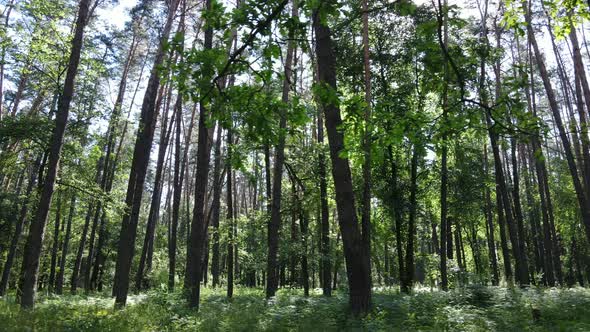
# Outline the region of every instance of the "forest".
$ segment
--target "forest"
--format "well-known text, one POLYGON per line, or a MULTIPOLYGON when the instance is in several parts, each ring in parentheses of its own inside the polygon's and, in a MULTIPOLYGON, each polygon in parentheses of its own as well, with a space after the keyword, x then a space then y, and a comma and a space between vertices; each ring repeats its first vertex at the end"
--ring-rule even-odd
POLYGON ((590 331, 590 35, 590 0, 0 0, 0 331, 590 331))

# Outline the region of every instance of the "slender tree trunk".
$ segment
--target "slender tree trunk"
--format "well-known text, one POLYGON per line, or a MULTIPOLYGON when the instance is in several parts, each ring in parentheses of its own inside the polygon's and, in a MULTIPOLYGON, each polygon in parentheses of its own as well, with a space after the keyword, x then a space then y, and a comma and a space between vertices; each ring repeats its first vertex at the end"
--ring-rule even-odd
MULTIPOLYGON (((287 120, 287 105, 289 102, 289 94, 291 89, 292 67, 295 45, 293 38, 295 31, 293 27, 289 31, 289 39, 285 61, 283 86, 282 89, 282 102, 286 105, 280 108, 279 115, 279 135, 278 142, 275 148, 275 158, 272 189, 271 217, 268 226, 268 244, 267 273, 266 298, 270 298, 274 296, 278 287, 276 276, 278 250, 279 230, 281 222, 282 182, 286 134, 287 120)), ((292 1, 292 7, 291 18, 296 20, 298 16, 298 11, 296 1, 292 1)))
MULTIPOLYGON (((3 110, 3 84, 5 72, 5 66, 6 52, 7 46, 3 46, 0 57, 0 121, 2 120, 4 111, 3 110)), ((14 0, 10 0, 10 2, 6 4, 5 9, 2 15, 4 18, 4 28, 7 29, 9 25, 11 12, 14 5, 14 0)))
MULTIPOLYGON (((339 221, 343 242, 346 261, 350 296, 349 303, 353 314, 364 314, 369 310, 371 303, 371 287, 370 272, 367 268, 368 255, 362 242, 362 235, 359 227, 356 213, 354 193, 352 185, 352 178, 348 161, 339 155, 344 147, 344 139, 343 134, 339 129, 342 123, 339 106, 333 102, 323 99, 322 104, 325 116, 332 163, 332 173, 334 180, 339 221)), ((318 62, 319 84, 332 93, 336 94, 336 73, 335 66, 336 58, 334 52, 330 28, 319 17, 320 8, 316 8, 313 14, 313 24, 316 36, 316 51, 318 62)))
POLYGON ((230 127, 227 132, 227 150, 228 162, 226 166, 227 174, 227 189, 226 187, 227 197, 226 201, 227 207, 228 235, 227 252, 227 297, 231 299, 233 297, 234 279, 234 252, 235 246, 234 229, 234 199, 233 194, 234 188, 232 184, 233 180, 233 174, 231 162, 233 143, 233 128, 230 127))
POLYGON ((134 245, 136 237, 140 206, 152 142, 157 118, 156 101, 158 89, 160 82, 160 75, 158 69, 164 61, 164 45, 168 41, 179 0, 172 0, 168 7, 168 13, 165 25, 161 35, 158 48, 142 104, 139 126, 132 162, 126 197, 126 205, 129 210, 124 216, 119 238, 113 292, 116 297, 116 307, 125 306, 129 287, 129 275, 134 252, 134 245))
MULTIPOLYGON (((202 98, 200 104, 200 115, 198 125, 197 168, 196 170, 193 214, 190 232, 190 244, 187 250, 187 262, 185 287, 188 291, 189 295, 189 305, 194 308, 198 309, 200 297, 200 285, 202 266, 202 254, 207 233, 206 222, 204 213, 205 205, 205 196, 207 188, 208 180, 211 140, 213 135, 213 128, 208 128, 207 123, 210 116, 209 106, 209 102, 202 98)), ((204 46, 205 51, 213 48, 213 30, 210 25, 205 29, 204 46)), ((203 73, 204 77, 211 77, 213 68, 208 67, 203 69, 203 73)), ((211 0, 206 0, 205 10, 211 10, 211 0)))
MULTIPOLYGON (((520 249, 520 240, 518 234, 518 229, 513 217, 513 212, 507 187, 507 181, 503 167, 502 158, 500 152, 500 148, 498 140, 498 134, 495 130, 494 124, 491 118, 490 112, 486 112, 486 119, 494 160, 495 174, 497 193, 500 196, 504 212, 503 216, 506 223, 515 261, 515 269, 517 282, 522 285, 527 285, 529 282, 527 270, 524 265, 524 258, 520 249)), ((497 61, 494 67, 495 75, 495 90, 496 100, 500 100, 501 96, 501 78, 500 65, 497 61)), ((499 45, 501 32, 496 27, 496 44, 499 45)), ((508 274, 506 279, 510 281, 508 274)))
MULTIPOLYGON (((484 188, 485 210, 487 233, 488 250, 491 268, 492 270, 492 285, 496 287, 499 283, 499 275, 496 251, 495 234, 493 219, 492 208, 492 203, 489 189, 486 184, 484 188)), ((487 145, 484 145, 483 157, 484 163, 484 175, 487 179, 488 175, 488 171, 489 167, 488 162, 488 158, 487 145)))
MULTIPOLYGON (((91 284, 90 279, 91 281, 92 262, 96 255, 96 238, 99 231, 99 224, 102 211, 102 203, 99 201, 94 211, 94 215, 92 218, 92 223, 89 240, 88 253, 86 257, 86 264, 83 269, 84 283, 84 289, 87 294, 92 290, 91 284)), ((103 174, 105 171, 103 167, 103 174)))
POLYGON ((296 249, 300 239, 299 235, 299 231, 297 221, 299 214, 298 208, 299 208, 296 195, 297 195, 295 184, 293 183, 291 187, 292 193, 291 221, 291 242, 290 263, 290 278, 289 282, 291 287, 296 287, 298 282, 297 273, 297 263, 301 255, 298 249, 296 249))
POLYGON ((86 239, 90 225, 90 221, 92 217, 94 208, 93 203, 89 203, 88 210, 86 215, 84 224, 78 248, 71 278, 71 292, 75 294, 76 293, 79 281, 79 273, 82 268, 82 263, 86 239))
POLYGON ((404 283, 401 289, 407 292, 412 288, 414 279, 414 242, 416 234, 416 224, 415 224, 417 209, 417 177, 418 161, 421 147, 414 143, 411 163, 410 180, 409 214, 408 225, 408 239, 406 253, 406 275, 403 281, 404 283))
POLYGON ((395 236, 397 256, 399 276, 400 285, 403 292, 407 291, 407 286, 405 282, 406 273, 405 268, 403 250, 403 232, 402 225, 403 219, 402 210, 403 203, 401 189, 399 185, 400 180, 398 175, 399 169, 393 153, 391 145, 388 148, 392 172, 391 180, 393 196, 391 209, 393 210, 395 236))
MULTIPOLYGON (((171 98, 171 90, 169 90, 166 107, 162 119, 159 148, 155 174, 154 187, 151 200, 145 236, 144 240, 135 282, 136 291, 139 292, 144 288, 144 275, 150 270, 146 267, 151 266, 151 252, 153 252, 153 245, 155 234, 156 225, 159 219, 162 191, 164 178, 163 174, 165 166, 166 156, 170 137, 174 124, 173 120, 168 118, 170 100, 171 98), (168 125, 170 119, 170 124, 168 125)), ((182 110, 175 106, 171 117, 174 118, 176 112, 182 110)), ((181 103, 182 96, 178 95, 176 104, 181 103)))
POLYGON ((67 220, 66 232, 63 241, 61 255, 59 271, 56 283, 56 294, 62 294, 63 290, 64 275, 67 255, 69 248, 70 236, 71 234, 72 220, 74 216, 76 203, 76 196, 73 192, 72 195, 69 206, 69 212, 67 220))
MULTIPOLYGON (((506 282, 512 284, 513 271, 510 256, 510 250, 508 244, 508 240, 506 237, 504 207, 503 209, 502 195, 496 194, 497 215, 499 228, 501 245, 505 276, 506 282)), ((496 192, 498 193, 499 191, 498 185, 496 185, 496 192)))
POLYGON ((24 270, 22 289, 21 308, 34 308, 35 291, 38 275, 39 263, 44 235, 56 178, 70 106, 74 91, 75 78, 77 74, 83 40, 83 33, 88 20, 90 8, 90 0, 80 0, 74 36, 63 91, 59 98, 54 130, 52 134, 48 165, 36 214, 31 224, 25 250, 23 266, 24 270))
POLYGON ((521 259, 521 284, 529 284, 529 276, 528 261, 526 245, 526 236, 524 228, 524 219, 521 206, 520 191, 520 178, 518 169, 517 154, 517 143, 514 137, 511 140, 511 149, 513 181, 513 195, 514 207, 519 244, 518 248, 521 259))
POLYGON ((214 181, 212 209, 211 224, 213 228, 213 232, 212 237, 213 241, 212 248, 212 260, 211 265, 212 281, 213 287, 218 286, 220 282, 219 277, 220 273, 219 269, 220 243, 219 225, 220 213, 220 205, 222 180, 221 167, 221 149, 222 133, 221 124, 218 124, 214 154, 214 175, 213 177, 214 181))
POLYGON ((369 37, 369 28, 368 7, 367 0, 362 0, 362 7, 363 12, 362 17, 362 39, 363 47, 364 69, 365 107, 364 121, 365 119, 363 150, 364 155, 363 172, 363 180, 362 213, 361 223, 362 237, 365 252, 367 256, 366 264, 369 275, 369 279, 371 282, 371 159, 372 131, 371 90, 370 54, 369 37))
POLYGON ((586 188, 586 197, 590 196, 590 158, 589 145, 590 145, 587 128, 588 124, 587 115, 583 108, 582 99, 585 101, 587 110, 590 113, 590 87, 587 78, 578 40, 575 26, 573 24, 571 17, 569 17, 570 23, 570 32, 569 36, 572 44, 574 68, 576 84, 576 90, 578 94, 577 98, 578 102, 578 111, 580 116, 581 134, 583 149, 584 181, 586 188), (584 98, 581 97, 579 91, 580 85, 583 92, 584 98))
POLYGON ((526 19, 528 36, 534 52, 535 58, 550 106, 563 146, 565 155, 574 186, 575 193, 579 204, 583 222, 585 226, 587 239, 590 241, 590 204, 579 177, 572 150, 571 144, 564 126, 555 94, 540 50, 532 27, 531 18, 531 14, 528 7, 528 1, 522 4, 526 19))
MULTIPOLYGON (((441 168, 440 205, 441 231, 440 244, 440 260, 441 282, 441 286, 444 291, 448 290, 447 259, 449 255, 449 251, 447 247, 448 237, 448 203, 447 199, 448 193, 448 168, 447 164, 448 152, 448 148, 447 143, 448 135, 445 131, 442 135, 441 152, 441 168)), ((442 109, 443 112, 442 117, 443 126, 447 126, 448 112, 448 95, 449 75, 448 60, 444 60, 444 79, 442 109)), ((447 18, 448 5, 447 0, 444 0, 444 7, 439 7, 440 15, 443 21, 443 27, 439 26, 439 30, 444 28, 443 35, 443 41, 445 49, 448 44, 448 16, 447 18)), ((452 257, 452 249, 450 252, 452 257)))
POLYGON ((18 219, 7 256, 2 274, 2 278, 0 282, 0 296, 4 296, 8 287, 8 284, 12 267, 17 251, 19 241, 22 235, 22 232, 25 226, 26 221, 29 208, 30 199, 37 180, 37 175, 41 160, 41 154, 39 156, 31 168, 24 201, 22 203, 20 210, 18 219))
MULTIPOLYGON (((520 155, 521 159, 521 163, 523 166, 523 174, 525 186, 525 190, 528 208, 528 216, 531 226, 532 240, 534 248, 535 262, 535 272, 541 272, 544 270, 543 263, 543 254, 544 250, 542 240, 542 233, 539 221, 540 217, 539 207, 533 195, 533 185, 531 179, 531 169, 528 164, 528 150, 525 145, 522 145, 520 155)), ((534 282, 536 280, 530 279, 534 282)))
MULTIPOLYGON (((325 153, 321 148, 318 157, 319 161, 318 168, 318 172, 320 180, 320 199, 321 221, 321 267, 322 290, 324 296, 330 297, 332 292, 331 281, 331 267, 332 263, 330 249, 330 239, 329 237, 330 229, 329 210, 327 196, 326 166, 325 161, 325 153)), ((321 109, 318 108, 317 125, 317 139, 319 144, 324 145, 324 129, 323 116, 321 113, 321 109)))

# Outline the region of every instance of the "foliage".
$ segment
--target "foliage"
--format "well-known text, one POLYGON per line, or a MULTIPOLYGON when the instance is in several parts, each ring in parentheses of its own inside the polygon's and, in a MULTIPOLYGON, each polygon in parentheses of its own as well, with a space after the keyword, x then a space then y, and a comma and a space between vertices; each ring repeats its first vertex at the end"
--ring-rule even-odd
POLYGON ((281 290, 275 299, 267 302, 259 289, 239 288, 234 300, 227 300, 220 289, 204 289, 202 308, 198 314, 188 308, 180 293, 169 293, 159 290, 129 297, 130 305, 122 310, 112 309, 112 301, 108 297, 96 296, 57 296, 43 297, 35 311, 20 311, 11 298, 0 302, 0 328, 5 331, 24 331, 32 329, 38 331, 182 331, 187 330, 216 331, 319 331, 355 330, 382 331, 427 331, 431 330, 464 331, 546 331, 585 330, 590 328, 590 293, 587 289, 577 288, 566 290, 550 289, 546 290, 536 289, 522 290, 478 286, 458 289, 449 293, 419 289, 412 295, 402 295, 388 288, 375 293, 374 306, 368 316, 362 319, 351 318, 344 314, 347 300, 345 293, 339 292, 332 298, 325 298, 317 294, 306 298, 293 291, 281 290))

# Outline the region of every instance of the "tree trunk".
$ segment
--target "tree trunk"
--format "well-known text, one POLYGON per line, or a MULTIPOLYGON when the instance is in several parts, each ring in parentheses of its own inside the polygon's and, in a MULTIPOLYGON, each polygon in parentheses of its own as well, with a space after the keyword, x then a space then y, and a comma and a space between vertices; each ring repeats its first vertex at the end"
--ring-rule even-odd
POLYGON ((157 117, 156 102, 160 80, 159 68, 163 62, 165 54, 164 46, 168 41, 179 0, 172 0, 169 5, 167 18, 160 40, 142 104, 139 126, 134 150, 125 203, 129 209, 123 218, 118 245, 113 292, 116 297, 116 306, 120 307, 126 304, 129 285, 129 276, 134 250, 140 208, 146 174, 157 117))
POLYGON ((403 205, 401 189, 399 183, 400 182, 398 173, 399 169, 396 161, 394 157, 391 145, 388 148, 391 166, 392 176, 391 174, 392 196, 392 204, 391 208, 393 211, 395 236, 397 256, 399 275, 400 286, 402 291, 405 292, 407 287, 405 280, 406 275, 405 268, 403 250, 403 231, 402 227, 403 217, 402 213, 403 205))
MULTIPOLYGON (((504 219, 508 228, 508 233, 512 247, 513 255, 515 260, 516 280, 520 285, 527 285, 529 282, 527 269, 524 263, 525 260, 520 249, 520 241, 525 239, 519 239, 517 226, 514 221, 513 216, 512 204, 508 192, 506 179, 499 147, 498 136, 491 118, 490 112, 486 112, 486 121, 494 159, 495 175, 497 193, 500 197, 504 211, 504 219)), ((494 65, 495 79, 495 94, 496 100, 500 100, 501 96, 501 74, 499 61, 494 65)), ((498 47, 500 42, 501 32, 496 27, 496 43, 498 47)), ((508 275, 506 280, 510 281, 508 275)))
MULTIPOLYGON (((492 208, 492 203, 490 195, 490 191, 487 185, 484 188, 485 212, 486 219, 488 250, 491 268, 492 270, 492 285, 496 287, 499 283, 499 275, 496 251, 495 234, 493 219, 492 208)), ((489 167, 488 162, 488 158, 487 145, 484 145, 483 158, 484 175, 487 180, 488 176, 488 171, 489 167)))
POLYGON ((74 263, 73 270, 71 278, 71 292, 75 294, 76 293, 79 281, 79 273, 82 268, 82 263, 84 251, 85 244, 88 231, 93 213, 93 203, 89 203, 88 210, 85 218, 85 222, 83 228, 80 240, 78 247, 76 258, 74 263))
POLYGON ((405 268, 406 274, 402 282, 402 290, 409 292, 413 285, 414 279, 414 242, 416 234, 416 227, 415 222, 417 210, 417 177, 418 161, 421 147, 414 143, 411 163, 410 186, 409 211, 408 228, 408 239, 406 253, 406 266, 405 268))
POLYGON ((550 106, 563 146, 565 155, 574 186, 575 193, 579 204, 583 222, 585 226, 587 239, 590 240, 590 206, 587 195, 585 193, 579 177, 572 150, 571 144, 562 120, 557 101, 547 70, 532 27, 531 18, 531 14, 528 9, 528 1, 522 4, 525 12, 529 41, 532 45, 536 61, 550 106))
MULTIPOLYGON (((204 212, 205 206, 205 197, 208 181, 211 141, 213 134, 213 128, 208 128, 207 124, 210 114, 208 107, 209 102, 202 98, 200 102, 200 115, 198 125, 198 137, 196 174, 195 181, 193 216, 190 232, 190 244, 187 250, 187 262, 185 287, 188 291, 189 295, 189 306, 198 309, 200 297, 200 285, 202 266, 201 259, 207 232, 206 223, 204 212)), ((212 49, 213 44, 213 30, 210 24, 205 31, 204 44, 204 49, 208 50, 212 49)), ((213 75, 213 69, 209 66, 203 69, 203 76, 209 78, 213 75)), ((206 0, 205 10, 211 10, 211 0, 206 0)))
POLYGON ((369 38, 369 28, 368 7, 367 0, 362 0, 362 36, 364 68, 365 107, 364 121, 365 119, 363 150, 364 155, 363 172, 362 216, 361 221, 362 240, 365 253, 367 257, 366 261, 369 281, 371 282, 371 189, 371 146, 372 141, 371 88, 370 57, 369 38))
POLYGON ((214 154, 214 177, 213 200, 211 210, 211 224, 213 228, 213 232, 212 237, 213 241, 212 248, 212 258, 211 265, 212 281, 213 287, 218 286, 220 282, 219 280, 220 270, 219 272, 220 240, 219 228, 220 210, 221 189, 223 178, 222 180, 221 167, 221 151, 222 133, 221 124, 218 124, 214 154))
MULTIPOLYGON (((339 221, 343 242, 346 261, 350 296, 349 303, 353 314, 364 314, 369 310, 371 303, 371 288, 370 271, 367 270, 369 257, 362 242, 362 234, 358 226, 351 172, 348 162, 339 155, 344 147, 344 137, 340 129, 342 122, 339 106, 332 101, 323 98, 322 102, 326 123, 332 163, 332 173, 334 180, 339 221)), ((313 14, 313 24, 316 36, 316 51, 318 62, 318 69, 319 83, 330 95, 335 96, 337 90, 336 85, 336 58, 334 52, 330 28, 319 17, 319 8, 316 8, 313 14)))
MULTIPOLYGON (((445 132, 442 133, 441 160, 441 167, 440 176, 441 180, 440 193, 440 219, 441 217, 440 258, 441 286, 444 291, 448 290, 447 259, 450 251, 452 258, 452 250, 449 251, 447 247, 448 237, 448 204, 447 198, 448 194, 448 168, 447 164, 448 152, 447 140, 448 134, 445 132)), ((444 79, 442 109, 442 120, 443 126, 447 126, 448 112, 448 93, 449 77, 448 58, 444 62, 444 79)), ((440 14, 443 20, 442 26, 439 25, 439 30, 444 28, 443 35, 443 47, 447 48, 448 40, 448 16, 447 18, 448 5, 447 0, 444 0, 444 7, 437 10, 444 12, 440 14)))
POLYGON ((54 130, 52 134, 48 165, 35 217, 32 221, 25 249, 23 266, 24 272, 22 288, 21 307, 25 309, 34 307, 35 291, 38 275, 39 263, 44 235, 56 178, 70 106, 74 90, 75 78, 77 74, 83 40, 83 34, 89 15, 90 0, 81 0, 79 7, 72 46, 62 93, 59 98, 54 130))
POLYGON ((0 296, 4 296, 8 287, 11 269, 15 259, 20 238, 25 225, 28 212, 30 199, 37 180, 37 174, 41 161, 41 154, 39 156, 31 168, 24 201, 22 203, 19 214, 18 220, 16 224, 14 233, 11 242, 9 250, 4 266, 0 283, 0 296))
POLYGON ((56 283, 56 294, 61 295, 63 291, 63 287, 65 267, 65 263, 69 247, 70 236, 71 234, 72 220, 74 216, 75 210, 76 201, 76 197, 75 193, 73 193, 70 201, 68 218, 67 221, 66 232, 63 241, 61 255, 59 271, 56 283))
MULTIPOLYGON (((172 87, 170 85, 167 103, 162 119, 158 156, 156 166, 154 185, 154 190, 152 194, 149 213, 147 221, 147 226, 135 282, 136 290, 138 292, 144 288, 144 276, 149 270, 146 266, 151 266, 151 252, 153 252, 153 245, 155 234, 156 225, 159 219, 163 182, 163 174, 165 165, 166 154, 171 133, 174 125, 174 121, 168 117, 171 94, 172 87), (168 125, 169 119, 171 124, 168 125)), ((181 111, 181 107, 176 107, 176 104, 181 103, 182 96, 177 96, 177 101, 175 104, 173 113, 171 118, 174 118, 176 111, 181 111)))
MULTIPOLYGON (((281 221, 282 185, 283 166, 285 157, 284 154, 286 135, 287 119, 287 105, 289 101, 289 94, 291 87, 292 67, 295 45, 293 38, 295 32, 294 27, 289 29, 289 39, 285 61, 283 85, 282 88, 282 102, 286 105, 280 108, 279 115, 279 133, 278 142, 275 148, 275 158, 272 189, 272 198, 270 222, 268 224, 268 244, 267 273, 266 298, 273 297, 278 287, 276 276, 278 250, 279 232, 281 221)), ((298 11, 296 1, 292 1, 292 7, 291 18, 297 21, 298 11)))
MULTIPOLYGON (((318 167, 318 172, 320 180, 320 199, 321 221, 321 264, 322 268, 320 272, 321 274, 323 296, 331 297, 331 265, 332 263, 330 249, 330 239, 329 237, 330 229, 329 210, 327 196, 326 166, 325 161, 325 153, 321 148, 318 157, 319 162, 318 167)), ((324 130, 323 115, 321 114, 321 110, 318 106, 317 127, 317 139, 319 144, 324 145, 324 130)))
MULTIPOLYGON (((5 72, 6 54, 6 50, 8 45, 3 45, 0 57, 0 121, 2 120, 4 111, 3 110, 3 84, 5 72)), ((9 0, 11 1, 5 5, 5 11, 1 14, 4 18, 4 28, 7 29, 10 21, 10 16, 12 9, 14 5, 14 0, 9 0)))
POLYGON ((226 201, 227 207, 228 235, 227 252, 227 297, 231 299, 233 297, 234 279, 234 252, 235 246, 234 229, 234 201, 233 194, 234 188, 232 184, 233 180, 233 175, 231 162, 233 143, 233 128, 229 127, 227 134, 227 151, 228 161, 226 166, 227 172, 227 189, 226 187, 227 197, 226 201))

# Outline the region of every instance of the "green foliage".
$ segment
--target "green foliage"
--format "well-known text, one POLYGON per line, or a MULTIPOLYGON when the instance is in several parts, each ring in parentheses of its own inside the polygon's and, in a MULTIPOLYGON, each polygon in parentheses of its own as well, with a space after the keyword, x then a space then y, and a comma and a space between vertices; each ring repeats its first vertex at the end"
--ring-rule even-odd
POLYGON ((168 331, 323 331, 355 330, 384 331, 548 331, 587 330, 590 326, 590 291, 579 288, 564 290, 549 289, 545 291, 537 289, 521 290, 478 286, 460 289, 447 293, 422 289, 411 295, 404 295, 388 290, 377 292, 374 297, 374 307, 367 316, 361 319, 353 319, 346 314, 347 298, 345 293, 337 292, 333 298, 325 298, 316 293, 308 298, 300 296, 298 291, 280 290, 277 297, 267 302, 262 291, 257 289, 238 288, 236 296, 230 301, 224 297, 222 289, 204 289, 201 309, 198 314, 188 308, 180 293, 167 293, 157 290, 130 297, 128 306, 121 310, 113 309, 112 300, 107 297, 65 296, 43 298, 34 311, 20 311, 10 297, 0 302, 0 328, 5 331, 147 331, 151 330, 168 331))

